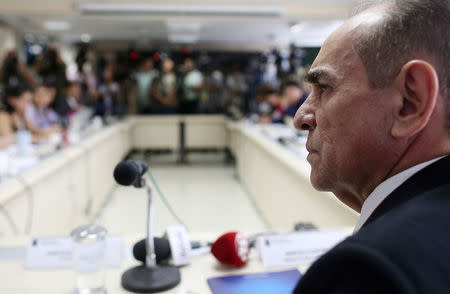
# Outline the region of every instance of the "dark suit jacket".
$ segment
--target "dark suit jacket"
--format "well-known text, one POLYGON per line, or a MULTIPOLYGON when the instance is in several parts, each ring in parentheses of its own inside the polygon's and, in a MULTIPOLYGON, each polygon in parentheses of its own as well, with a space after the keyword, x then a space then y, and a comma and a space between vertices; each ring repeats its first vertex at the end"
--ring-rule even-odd
POLYGON ((302 277, 295 290, 294 294, 325 293, 387 293, 412 294, 416 293, 427 294, 450 293, 450 155, 437 161, 418 172, 400 186, 387 198, 377 208, 359 232, 346 239, 316 261, 302 277))

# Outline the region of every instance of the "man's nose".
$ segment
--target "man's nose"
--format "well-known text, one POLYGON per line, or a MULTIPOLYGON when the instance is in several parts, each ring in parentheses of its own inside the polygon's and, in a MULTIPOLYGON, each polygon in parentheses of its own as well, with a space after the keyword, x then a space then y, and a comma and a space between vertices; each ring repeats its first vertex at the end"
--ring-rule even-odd
POLYGON ((294 125, 297 129, 302 130, 306 130, 310 131, 314 129, 316 127, 316 123, 315 114, 314 108, 311 102, 312 99, 309 98, 305 100, 305 101, 299 109, 298 109, 294 118, 294 125))

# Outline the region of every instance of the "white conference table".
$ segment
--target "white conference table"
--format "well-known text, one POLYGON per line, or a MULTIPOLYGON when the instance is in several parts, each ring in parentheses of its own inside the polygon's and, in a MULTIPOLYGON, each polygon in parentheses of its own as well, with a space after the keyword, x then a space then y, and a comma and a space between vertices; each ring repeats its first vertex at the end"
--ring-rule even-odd
MULTIPOLYGON (((290 229, 295 222, 312 222, 321 229, 353 226, 359 216, 347 208, 330 194, 315 191, 309 182, 309 167, 305 160, 291 152, 276 142, 264 136, 257 127, 238 122, 227 122, 223 116, 197 117, 174 116, 170 117, 132 117, 115 125, 107 127, 81 143, 63 150, 53 157, 46 159, 21 175, 21 179, 13 179, 0 185, 0 205, 12 218, 18 228, 17 236, 10 230, 8 221, 0 213, 0 247, 26 247, 31 237, 20 235, 26 233, 27 220, 31 220, 30 235, 58 235, 65 234, 75 227, 92 219, 100 209, 114 185, 112 171, 115 165, 131 148, 177 148, 178 130, 176 126, 179 121, 186 123, 186 145, 191 148, 206 147, 214 148, 229 147, 235 156, 237 172, 241 181, 271 229, 290 229)), ((74 287, 74 273, 70 270, 25 270, 23 260, 1 260, 0 265, 1 278, 0 293, 14 294, 19 293, 71 293, 74 287)), ((175 293, 179 290, 190 291, 197 294, 210 293, 206 280, 211 277, 240 273, 266 272, 258 258, 252 258, 248 265, 241 269, 229 269, 219 265, 211 255, 194 258, 192 264, 181 269, 182 281, 178 287, 164 293, 175 293)), ((131 259, 126 259, 120 268, 109 268, 106 273, 106 286, 109 293, 129 293, 120 286, 120 275, 127 269, 139 263, 131 259)), ((132 244, 143 236, 123 236, 126 244, 132 244)), ((208 235, 193 235, 198 240, 211 240, 208 235)))
MULTIPOLYGON (((2 278, 0 285, 0 292, 11 294, 33 294, 37 293, 54 294, 69 294, 73 292, 75 284, 75 276, 74 271, 70 269, 50 270, 26 270, 24 260, 0 260, 0 274, 2 278)), ((211 292, 207 283, 207 278, 237 274, 252 273, 260 273, 270 271, 280 271, 294 268, 292 267, 264 268, 256 253, 253 249, 248 264, 241 268, 232 268, 224 266, 218 263, 211 254, 193 257, 191 264, 180 268, 181 276, 181 282, 177 287, 160 293, 171 293, 175 294, 179 291, 189 291, 189 293, 202 294, 210 294, 211 292)), ((130 256, 123 260, 120 268, 107 268, 105 275, 105 286, 108 294, 131 293, 123 288, 120 283, 122 273, 131 267, 141 264, 130 256)), ((26 247, 29 241, 28 237, 23 236, 21 237, 15 237, 3 238, 0 242, 0 248, 26 247)), ((124 237, 125 242, 129 248, 143 236, 129 235, 124 237)), ((199 240, 210 240, 204 237, 214 236, 214 234, 191 234, 199 240)), ((301 273, 305 272, 308 266, 297 267, 301 273)))
POLYGON ((77 226, 91 221, 100 211, 115 185, 112 173, 115 165, 131 150, 137 148, 178 148, 179 123, 185 123, 185 143, 187 148, 229 148, 235 156, 237 173, 243 186, 248 192, 265 221, 273 229, 291 228, 297 222, 311 222, 320 228, 331 227, 353 226, 358 218, 358 214, 346 207, 330 193, 325 193, 314 190, 309 181, 309 165, 304 158, 295 154, 277 142, 263 135, 260 127, 240 122, 230 122, 222 115, 200 116, 145 116, 131 117, 114 125, 105 128, 79 143, 64 149, 22 173, 17 177, 0 184, 0 236, 8 236, 16 234, 63 234, 77 226), (11 229, 11 223, 15 224, 16 229, 11 229))

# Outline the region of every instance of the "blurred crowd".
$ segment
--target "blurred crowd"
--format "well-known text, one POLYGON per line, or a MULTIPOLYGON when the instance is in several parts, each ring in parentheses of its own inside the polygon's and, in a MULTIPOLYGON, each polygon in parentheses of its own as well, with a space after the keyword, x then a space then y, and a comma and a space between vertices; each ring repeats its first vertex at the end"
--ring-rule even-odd
POLYGON ((0 73, 1 89, 0 112, 0 149, 13 144, 18 131, 25 130, 31 133, 34 142, 44 140, 53 134, 62 134, 71 125, 73 117, 82 110, 90 110, 90 117, 101 117, 106 123, 110 117, 122 117, 128 114, 205 114, 222 113, 235 120, 248 117, 255 123, 283 123, 289 121, 308 95, 307 90, 302 84, 302 75, 303 69, 290 64, 285 72, 273 73, 273 65, 236 60, 220 65, 201 62, 201 58, 195 58, 187 54, 176 63, 169 55, 156 53, 139 57, 131 55, 135 66, 130 66, 127 62, 113 61, 99 58, 95 66, 87 59, 87 51, 82 48, 75 58, 76 72, 70 74, 58 50, 55 46, 47 46, 31 65, 26 65, 15 50, 11 50, 4 59, 0 73))

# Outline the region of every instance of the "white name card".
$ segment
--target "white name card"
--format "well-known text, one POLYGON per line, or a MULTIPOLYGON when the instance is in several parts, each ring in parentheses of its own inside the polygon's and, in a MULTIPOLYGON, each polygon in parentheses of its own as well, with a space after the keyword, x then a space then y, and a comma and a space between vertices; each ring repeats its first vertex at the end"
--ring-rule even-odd
POLYGON ((259 253, 265 267, 290 266, 301 266, 310 264, 323 254, 343 240, 349 234, 344 230, 337 230, 332 231, 311 231, 288 234, 276 235, 264 235, 258 237, 257 242, 259 253))
MULTIPOLYGON (((45 269, 72 268, 72 239, 69 237, 32 237, 26 253, 25 267, 28 269, 45 269)), ((106 266, 113 267, 120 267, 122 262, 124 250, 123 247, 123 238, 119 236, 108 236, 106 239, 106 255, 105 260, 106 266)))

